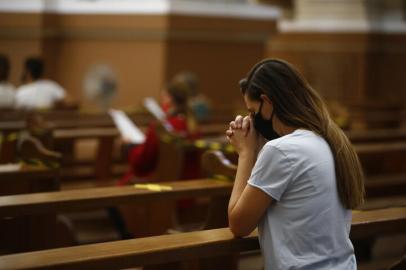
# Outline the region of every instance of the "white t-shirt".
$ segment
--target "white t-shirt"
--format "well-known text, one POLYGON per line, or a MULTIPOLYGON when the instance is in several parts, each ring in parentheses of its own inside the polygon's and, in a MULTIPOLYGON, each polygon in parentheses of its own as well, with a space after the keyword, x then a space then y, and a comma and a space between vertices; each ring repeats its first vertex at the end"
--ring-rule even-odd
POLYGON ((258 225, 260 243, 267 270, 297 269, 304 270, 318 270, 322 269, 349 270, 357 268, 352 244, 349 238, 351 222, 351 211, 344 208, 339 200, 336 183, 334 160, 330 147, 323 138, 308 130, 298 129, 296 131, 280 138, 267 142, 259 154, 251 175, 248 184, 260 189, 275 200, 267 210, 258 225))
POLYGON ((60 85, 55 82, 48 80, 39 80, 34 82, 24 85, 18 88, 16 96, 16 107, 26 109, 48 109, 52 107, 56 102, 62 100, 66 94, 64 89, 60 85))
POLYGON ((16 95, 15 88, 12 84, 11 84, 7 82, 0 82, 0 108, 14 108, 15 98, 15 93, 16 95))

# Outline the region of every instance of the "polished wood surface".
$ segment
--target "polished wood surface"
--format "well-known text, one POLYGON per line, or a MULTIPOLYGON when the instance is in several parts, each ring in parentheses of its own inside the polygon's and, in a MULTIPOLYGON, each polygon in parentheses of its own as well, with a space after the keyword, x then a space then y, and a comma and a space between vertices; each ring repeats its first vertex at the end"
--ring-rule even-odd
POLYGON ((193 180, 173 182, 150 183, 154 185, 161 185, 165 187, 170 187, 171 189, 156 190, 144 188, 135 188, 132 186, 112 187, 72 190, 56 192, 39 193, 14 196, 4 196, 0 197, 0 216, 6 216, 29 215, 43 213, 68 211, 107 207, 121 204, 143 202, 150 201, 156 199, 175 199, 188 197, 207 196, 214 196, 227 195, 231 193, 232 183, 210 179, 203 179, 199 180, 193 180))
MULTIPOLYGON (((10 255, 0 257, 0 269, 101 269, 113 269, 172 262, 190 259, 229 254, 235 252, 259 250, 258 235, 256 231, 246 238, 235 238, 228 228, 217 229, 170 235, 165 235, 129 240, 57 249, 10 255)), ((406 227, 406 208, 392 208, 368 211, 353 211, 352 232, 351 237, 364 237, 369 234, 384 233, 393 231, 394 226, 404 231, 406 227)))
POLYGON ((39 166, 28 166, 22 165, 21 169, 10 171, 0 173, 0 195, 11 195, 27 193, 36 192, 43 192, 51 190, 59 190, 59 181, 58 177, 59 173, 59 169, 50 169, 45 167, 39 166))

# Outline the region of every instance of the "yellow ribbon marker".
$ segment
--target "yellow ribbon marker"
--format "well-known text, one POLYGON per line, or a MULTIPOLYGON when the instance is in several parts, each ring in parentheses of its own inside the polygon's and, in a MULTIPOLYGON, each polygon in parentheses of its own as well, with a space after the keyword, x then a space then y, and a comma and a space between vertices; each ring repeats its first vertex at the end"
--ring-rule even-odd
POLYGON ((196 140, 194 144, 195 144, 196 147, 201 148, 205 148, 207 144, 204 140, 196 140))
POLYGON ((214 143, 211 143, 210 148, 212 150, 220 150, 221 148, 221 144, 216 142, 212 142, 214 143))
POLYGON ((172 190, 173 188, 170 186, 161 185, 157 184, 134 184, 134 188, 142 189, 146 189, 152 191, 158 191, 156 192, 172 190))
POLYGON ((233 146, 230 144, 229 144, 225 147, 225 151, 228 152, 230 152, 231 153, 235 151, 233 146))
POLYGON ((22 161, 24 165, 31 166, 41 168, 46 168, 47 166, 39 159, 31 159, 23 161, 22 161))
POLYGON ((168 143, 172 141, 172 137, 168 135, 164 134, 166 135, 163 135, 161 139, 162 139, 163 142, 168 143))
POLYGON ((7 136, 7 140, 9 141, 13 141, 17 140, 18 136, 17 133, 11 133, 7 136))
POLYGON ((235 180, 228 178, 230 177, 224 176, 226 175, 215 174, 214 176, 213 174, 213 179, 214 177, 215 181, 222 182, 232 182, 235 180))

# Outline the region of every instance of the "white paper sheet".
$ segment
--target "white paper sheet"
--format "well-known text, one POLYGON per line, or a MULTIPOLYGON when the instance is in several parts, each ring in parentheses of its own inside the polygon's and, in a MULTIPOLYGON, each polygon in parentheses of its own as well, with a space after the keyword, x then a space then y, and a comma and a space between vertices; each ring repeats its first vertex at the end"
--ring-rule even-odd
POLYGON ((122 137, 126 139, 130 140, 131 143, 138 144, 144 143, 146 139, 144 134, 131 120, 123 111, 112 109, 111 108, 109 112, 114 122, 122 137))
POLYGON ((167 121, 165 112, 164 112, 155 99, 151 97, 148 97, 144 99, 144 105, 155 117, 155 118, 161 122, 167 131, 173 131, 173 128, 171 124, 167 121))
POLYGON ((20 163, 14 164, 10 163, 12 164, 4 164, 0 165, 0 172, 8 172, 19 171, 21 169, 21 165, 20 163))
POLYGON ((164 122, 166 118, 166 116, 164 112, 159 105, 156 100, 150 97, 144 99, 144 105, 159 121, 164 122))

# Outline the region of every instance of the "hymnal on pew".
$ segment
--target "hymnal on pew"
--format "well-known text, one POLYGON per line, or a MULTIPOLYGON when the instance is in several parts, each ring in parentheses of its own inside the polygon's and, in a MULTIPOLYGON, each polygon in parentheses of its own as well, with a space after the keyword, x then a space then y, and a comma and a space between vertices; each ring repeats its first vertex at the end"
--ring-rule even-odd
POLYGON ((128 117, 123 111, 112 109, 110 109, 109 113, 111 116, 114 122, 122 137, 129 140, 132 143, 136 144, 140 144, 144 143, 146 139, 144 134, 128 117))

